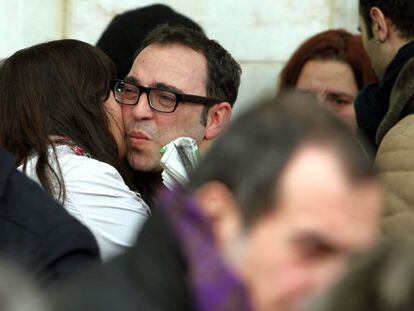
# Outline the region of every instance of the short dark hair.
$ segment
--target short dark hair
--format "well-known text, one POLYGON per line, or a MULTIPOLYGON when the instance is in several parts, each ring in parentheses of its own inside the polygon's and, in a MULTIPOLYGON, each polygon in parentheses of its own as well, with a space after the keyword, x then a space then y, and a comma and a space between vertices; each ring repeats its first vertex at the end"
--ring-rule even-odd
POLYGON ((273 205, 274 198, 274 188, 284 168, 294 152, 300 147, 307 143, 330 147, 335 150, 343 164, 345 173, 354 181, 360 181, 370 179, 375 176, 375 171, 372 163, 366 156, 361 146, 355 139, 347 126, 325 109, 319 106, 314 96, 297 93, 280 94, 277 98, 256 106, 239 117, 216 142, 195 171, 188 185, 189 192, 193 191, 209 181, 217 181, 223 183, 234 195, 238 202, 241 209, 241 213, 247 225, 251 225, 257 219, 268 212, 273 205))
POLYGON ((367 32, 369 37, 372 38, 373 34, 371 27, 372 25, 372 21, 370 15, 370 10, 374 7, 378 7, 383 13, 386 17, 390 19, 400 33, 402 37, 408 39, 414 37, 414 25, 413 21, 414 11, 414 2, 411 0, 359 0, 359 7, 360 13, 367 27, 367 32))
POLYGON ((217 42, 208 38, 201 32, 190 29, 180 26, 170 26, 166 23, 158 26, 148 34, 136 56, 145 48, 152 44, 167 45, 171 45, 175 44, 184 46, 202 54, 206 58, 208 70, 208 75, 206 88, 207 96, 228 102, 232 107, 236 100, 240 84, 241 68, 234 58, 217 42))

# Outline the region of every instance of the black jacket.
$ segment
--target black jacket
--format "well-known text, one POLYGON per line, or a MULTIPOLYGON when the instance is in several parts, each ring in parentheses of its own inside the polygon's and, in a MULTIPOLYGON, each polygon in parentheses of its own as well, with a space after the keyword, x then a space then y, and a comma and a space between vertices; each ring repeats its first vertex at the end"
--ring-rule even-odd
POLYGON ((85 310, 104 311, 120 310, 129 311, 149 310, 154 311, 189 311, 193 310, 190 291, 186 283, 187 266, 178 245, 169 223, 165 220, 164 216, 155 209, 152 215, 143 228, 140 234, 136 245, 124 254, 105 264, 94 268, 79 276, 67 286, 55 293, 53 303, 53 310, 66 311, 81 311, 85 310))
POLYGON ((95 240, 90 231, 69 214, 34 182, 15 169, 12 159, 7 153, 0 149, 0 256, 22 265, 31 274, 43 284, 53 281, 63 281, 86 265, 99 260, 99 251, 95 240))

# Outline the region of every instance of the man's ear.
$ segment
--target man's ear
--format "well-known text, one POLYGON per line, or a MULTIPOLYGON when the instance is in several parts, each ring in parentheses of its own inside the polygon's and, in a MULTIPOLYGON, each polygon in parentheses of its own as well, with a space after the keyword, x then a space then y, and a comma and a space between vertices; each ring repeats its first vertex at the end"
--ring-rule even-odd
POLYGON ((379 41, 380 43, 384 43, 387 38, 389 37, 390 33, 390 26, 389 21, 378 7, 372 7, 370 10, 370 15, 372 22, 372 29, 375 39, 379 41))
POLYGON ((206 120, 206 128, 204 138, 206 140, 211 140, 217 137, 223 130, 227 126, 230 121, 232 113, 232 109, 231 105, 227 102, 220 102, 222 103, 216 104, 209 109, 206 120))
POLYGON ((209 221, 218 247, 222 249, 226 249, 226 246, 233 242, 235 238, 240 232, 242 223, 241 222, 241 217, 236 202, 232 193, 226 186, 219 182, 213 181, 215 182, 209 182, 200 187, 194 192, 194 196, 203 214, 209 221))

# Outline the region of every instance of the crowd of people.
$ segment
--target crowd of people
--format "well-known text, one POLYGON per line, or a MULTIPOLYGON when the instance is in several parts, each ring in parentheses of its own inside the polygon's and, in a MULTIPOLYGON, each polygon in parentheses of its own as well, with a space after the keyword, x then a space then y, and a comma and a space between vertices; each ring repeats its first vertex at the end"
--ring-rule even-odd
POLYGON ((231 121, 233 107, 237 101, 242 72, 240 65, 222 45, 206 35, 197 23, 164 5, 153 5, 116 15, 95 46, 73 39, 51 41, 20 50, 0 63, 0 310, 155 310, 209 310, 306 311, 349 310, 409 310, 414 307, 414 283, 410 277, 414 270, 414 199, 411 187, 414 183, 414 76, 411 71, 414 64, 414 3, 409 0, 359 0, 359 36, 337 29, 322 32, 304 41, 288 60, 280 75, 277 96, 256 101, 239 117, 231 121), (184 174, 186 179, 166 182, 166 168, 184 174))

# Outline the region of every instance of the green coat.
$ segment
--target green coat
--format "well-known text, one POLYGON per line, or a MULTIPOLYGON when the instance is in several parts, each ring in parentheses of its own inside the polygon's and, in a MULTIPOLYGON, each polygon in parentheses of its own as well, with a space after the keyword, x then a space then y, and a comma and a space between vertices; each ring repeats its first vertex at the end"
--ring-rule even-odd
POLYGON ((379 147, 375 162, 379 170, 379 177, 385 189, 385 209, 382 224, 383 231, 386 235, 401 236, 414 235, 414 113, 414 80, 414 57, 404 66, 394 85, 392 90, 388 112, 382 121, 378 129, 376 138, 379 147))

